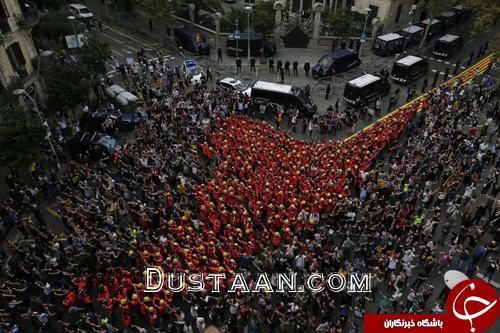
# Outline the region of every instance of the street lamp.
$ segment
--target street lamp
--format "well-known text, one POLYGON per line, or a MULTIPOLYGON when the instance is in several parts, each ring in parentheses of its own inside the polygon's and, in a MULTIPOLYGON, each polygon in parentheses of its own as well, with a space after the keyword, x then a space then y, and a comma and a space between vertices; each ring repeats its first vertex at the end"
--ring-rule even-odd
POLYGON ((251 58, 250 51, 250 20, 249 22, 250 15, 252 11, 252 7, 250 6, 245 6, 244 9, 247 14, 247 44, 248 50, 248 60, 250 63, 250 56, 251 58))
POLYGON ((12 92, 12 93, 17 96, 22 96, 29 99, 32 104, 35 111, 36 112, 41 124, 47 127, 48 136, 46 138, 49 144, 51 150, 55 157, 55 159, 58 165, 59 165, 59 159, 52 142, 50 129, 47 122, 45 121, 44 120, 36 102, 24 89, 17 89, 12 92))
POLYGON ((358 56, 361 57, 362 50, 362 46, 364 42, 364 39, 366 39, 366 29, 367 21, 369 17, 372 10, 371 8, 367 8, 365 9, 367 13, 366 16, 363 29, 362 38, 360 41, 360 46, 358 56))
POLYGON ((67 19, 69 19, 71 22, 73 28, 75 40, 76 42, 77 48, 81 46, 80 45, 77 34, 76 29, 74 22, 75 22, 76 18, 75 16, 68 16, 67 19))
POLYGON ((404 54, 406 49, 407 43, 407 42, 410 37, 411 36, 410 31, 412 24, 412 20, 416 11, 417 7, 417 5, 412 5, 411 10, 409 13, 410 17, 409 25, 408 28, 408 32, 409 36, 405 36, 405 40, 403 50, 403 54, 404 54))
POLYGON ((239 23, 238 19, 236 19, 235 24, 236 28, 235 31, 236 47, 236 57, 239 58, 239 48, 238 43, 240 36, 240 34, 238 28, 238 23, 239 23))

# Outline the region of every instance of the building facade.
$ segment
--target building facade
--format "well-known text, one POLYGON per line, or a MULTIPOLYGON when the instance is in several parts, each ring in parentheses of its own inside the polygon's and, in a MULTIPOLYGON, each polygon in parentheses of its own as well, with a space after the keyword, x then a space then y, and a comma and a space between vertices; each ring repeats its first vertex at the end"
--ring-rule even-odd
MULTIPOLYGON (((410 13, 413 5, 417 5, 419 0, 356 0, 355 5, 356 9, 359 13, 366 14, 366 9, 371 8, 371 18, 378 18, 382 25, 382 33, 388 33, 397 31, 408 26, 410 21, 410 13)), ((412 19, 413 24, 421 20, 422 11, 417 7, 412 19)))
POLYGON ((29 94, 43 96, 43 90, 37 77, 37 68, 38 54, 31 37, 31 30, 39 21, 39 13, 34 4, 21 0, 0 0, 0 104, 5 105, 15 101, 17 97, 12 94, 13 91, 21 88, 26 90, 29 94))

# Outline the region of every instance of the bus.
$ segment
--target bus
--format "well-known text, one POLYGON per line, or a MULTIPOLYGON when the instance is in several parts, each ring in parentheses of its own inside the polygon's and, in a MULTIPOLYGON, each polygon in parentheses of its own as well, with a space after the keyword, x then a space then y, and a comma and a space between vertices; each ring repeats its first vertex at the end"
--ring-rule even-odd
POLYGON ((283 106, 285 108, 297 108, 301 116, 310 117, 316 112, 317 108, 313 100, 306 96, 305 92, 300 88, 294 86, 262 81, 256 81, 251 90, 251 97, 257 100, 266 101, 283 106))
POLYGON ((433 51, 433 54, 437 56, 447 58, 452 56, 458 53, 462 49, 463 45, 463 38, 456 35, 448 34, 443 36, 436 41, 433 51))
POLYGON ((426 75, 429 65, 426 59, 410 55, 399 60, 394 63, 391 72, 391 78, 395 81, 404 84, 408 84, 415 81, 419 77, 426 75))
POLYGON ((344 91, 344 99, 347 103, 355 105, 359 105, 359 103, 367 103, 376 99, 377 97, 387 95, 390 90, 390 85, 388 81, 384 78, 370 74, 366 74, 362 76, 350 81, 346 83, 344 91))

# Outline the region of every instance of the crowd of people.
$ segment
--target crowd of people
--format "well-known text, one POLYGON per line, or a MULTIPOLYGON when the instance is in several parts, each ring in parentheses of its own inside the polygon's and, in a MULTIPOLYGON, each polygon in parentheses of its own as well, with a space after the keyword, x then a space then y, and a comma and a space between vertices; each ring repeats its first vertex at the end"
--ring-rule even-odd
MULTIPOLYGON (((76 161, 68 161, 65 172, 32 166, 33 184, 24 185, 14 168, 8 173, 9 197, 0 208, 3 225, 17 227, 19 240, 6 240, 0 252, 2 264, 0 325, 8 332, 201 332, 212 323, 225 332, 299 332, 359 332, 364 312, 441 312, 446 290, 435 290, 434 281, 439 281, 443 272, 454 267, 471 277, 480 272, 490 280, 498 269, 499 213, 498 189, 500 160, 497 130, 500 123, 498 98, 486 83, 445 85, 344 141, 324 140, 318 143, 293 139, 288 132, 293 133, 299 116, 294 109, 280 116, 278 131, 267 122, 278 116, 273 107, 215 86, 211 88, 184 80, 161 61, 123 70, 122 76, 145 102, 138 110, 145 120, 135 128, 132 139, 118 151, 93 158, 83 155, 76 161), (209 280, 201 293, 145 292, 145 268, 160 267, 166 272, 226 273, 228 284, 235 272, 243 272, 250 284, 255 284, 256 273, 299 272, 304 278, 313 273, 372 273, 373 292, 361 294, 337 293, 215 293, 209 280), (60 233, 50 229, 41 211, 43 203, 56 202, 60 233), (29 214, 20 216, 19 210, 27 206, 29 214)), ((58 136, 71 136, 75 130, 60 130, 58 136)), ((321 118, 307 120, 311 126, 321 123, 321 118)), ((79 124, 64 124, 72 129, 79 124)))

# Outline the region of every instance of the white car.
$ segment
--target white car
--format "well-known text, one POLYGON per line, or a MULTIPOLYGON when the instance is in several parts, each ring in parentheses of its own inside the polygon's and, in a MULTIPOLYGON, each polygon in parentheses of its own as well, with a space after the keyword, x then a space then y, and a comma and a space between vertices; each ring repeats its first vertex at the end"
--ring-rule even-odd
POLYGON ((190 77, 191 79, 191 83, 195 85, 198 84, 202 83, 204 80, 204 75, 201 68, 195 60, 186 60, 182 63, 181 70, 181 75, 185 78, 190 77))
POLYGON ((249 96, 251 95, 251 89, 250 85, 243 81, 233 78, 228 77, 219 81, 219 84, 224 87, 235 91, 244 95, 249 96))
POLYGON ((84 20, 91 20, 94 16, 92 12, 85 5, 81 4, 70 4, 69 6, 69 10, 77 19, 84 20))

